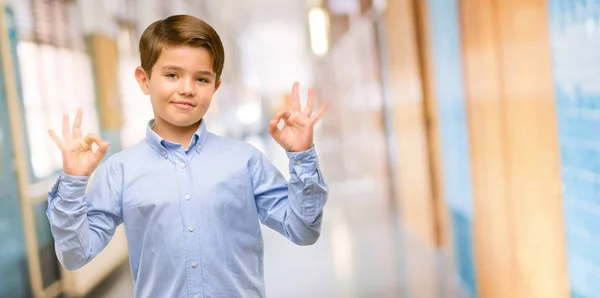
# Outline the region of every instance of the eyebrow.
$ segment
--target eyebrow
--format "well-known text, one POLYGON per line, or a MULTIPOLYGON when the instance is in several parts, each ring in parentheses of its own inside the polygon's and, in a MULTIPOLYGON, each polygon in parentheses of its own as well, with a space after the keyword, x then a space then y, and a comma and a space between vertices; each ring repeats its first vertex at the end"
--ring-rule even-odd
MULTIPOLYGON (((164 70, 168 70, 179 71, 179 72, 183 71, 183 68, 173 65, 167 65, 161 68, 164 70)), ((213 71, 200 70, 195 72, 196 75, 213 76, 215 75, 213 71)))

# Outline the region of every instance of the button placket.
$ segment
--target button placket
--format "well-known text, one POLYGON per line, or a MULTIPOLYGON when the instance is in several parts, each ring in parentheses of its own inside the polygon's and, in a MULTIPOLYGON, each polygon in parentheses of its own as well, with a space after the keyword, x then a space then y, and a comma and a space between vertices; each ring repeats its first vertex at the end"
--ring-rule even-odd
POLYGON ((196 233, 198 226, 194 205, 191 199, 193 194, 194 186, 190 165, 187 161, 187 156, 181 150, 172 153, 178 180, 178 186, 180 191, 179 195, 179 199, 182 203, 183 229, 185 233, 184 238, 184 248, 187 267, 186 272, 186 279, 189 284, 191 293, 200 293, 203 278, 201 246, 201 242, 200 233, 196 233))

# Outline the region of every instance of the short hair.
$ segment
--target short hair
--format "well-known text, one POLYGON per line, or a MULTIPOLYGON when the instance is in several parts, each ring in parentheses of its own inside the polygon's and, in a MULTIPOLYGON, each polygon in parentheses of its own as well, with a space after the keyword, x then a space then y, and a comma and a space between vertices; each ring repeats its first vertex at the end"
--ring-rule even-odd
POLYGON ((201 19, 188 15, 174 15, 162 20, 156 21, 147 27, 144 31, 140 39, 139 46, 141 61, 141 65, 150 78, 152 69, 158 59, 163 48, 167 47, 184 45, 194 47, 202 47, 208 50, 212 59, 212 70, 216 75, 216 83, 220 78, 223 70, 225 54, 222 42, 218 34, 213 27, 201 19))

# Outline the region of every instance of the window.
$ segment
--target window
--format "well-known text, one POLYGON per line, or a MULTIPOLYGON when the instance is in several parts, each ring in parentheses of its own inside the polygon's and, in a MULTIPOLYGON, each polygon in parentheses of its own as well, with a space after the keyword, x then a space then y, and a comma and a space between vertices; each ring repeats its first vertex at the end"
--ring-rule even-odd
POLYGON ((46 178, 60 170, 62 166, 60 153, 47 133, 47 129, 54 129, 60 136, 63 113, 69 113, 72 122, 77 107, 84 108, 84 117, 82 127, 84 132, 99 132, 91 63, 90 59, 83 47, 84 42, 74 1, 57 0, 53 1, 43 0, 15 1, 14 6, 18 34, 17 53, 25 122, 30 160, 30 169, 32 182, 46 178))
POLYGON ((47 129, 54 129, 60 135, 63 113, 69 113, 72 122, 76 108, 80 106, 84 108, 84 117, 82 127, 84 132, 98 132, 98 122, 95 104, 91 63, 87 54, 79 51, 50 45, 24 41, 19 41, 17 49, 20 69, 23 100, 33 180, 38 180, 49 176, 62 168, 61 157, 59 150, 50 150, 57 147, 47 134, 47 129))

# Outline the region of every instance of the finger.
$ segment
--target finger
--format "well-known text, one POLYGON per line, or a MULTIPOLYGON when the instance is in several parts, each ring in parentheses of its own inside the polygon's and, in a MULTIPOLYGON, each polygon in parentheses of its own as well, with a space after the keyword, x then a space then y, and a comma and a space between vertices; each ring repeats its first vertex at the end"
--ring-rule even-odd
POLYGON ((77 139, 82 137, 82 133, 81 129, 82 119, 83 109, 78 107, 75 119, 73 125, 72 130, 73 138, 77 139))
POLYGON ((276 120, 278 124, 280 120, 283 119, 288 119, 290 117, 291 113, 290 111, 285 111, 285 110, 276 114, 273 120, 276 120))
POLYGON ((322 115, 328 107, 328 105, 327 104, 323 104, 319 110, 314 114, 311 116, 312 122, 313 124, 317 123, 320 119, 322 115))
POLYGON ((99 146, 103 143, 102 139, 97 134, 91 133, 87 135, 86 134, 85 138, 80 141, 81 146, 84 151, 92 149, 92 144, 95 143, 99 146))
POLYGON ((299 113, 291 113, 289 117, 285 118, 284 119, 286 125, 290 126, 294 126, 295 123, 299 113))
POLYGON ((292 89, 291 106, 292 111, 295 111, 300 112, 301 110, 301 108, 299 96, 299 83, 297 82, 295 82, 292 89))
POLYGON ((277 129, 278 131, 277 123, 279 122, 275 120, 277 119, 274 119, 269 122, 268 130, 270 133, 275 130, 277 129))
POLYGON ((64 151, 64 143, 61 141, 53 130, 48 130, 48 132, 50 136, 54 142, 59 148, 62 151, 64 151))
POLYGON ((84 142, 90 145, 93 143, 100 145, 103 141, 101 138, 101 137, 94 133, 91 133, 87 134, 83 140, 84 140, 84 142))
POLYGON ((311 115, 313 111, 314 97, 314 91, 312 88, 308 90, 308 97, 306 106, 304 110, 303 109, 303 114, 309 116, 311 115))
POLYGON ((66 141, 71 139, 71 135, 69 131, 69 115, 64 113, 63 118, 62 131, 63 135, 63 139, 66 141))
POLYGON ((269 123, 269 127, 268 129, 269 133, 275 141, 279 143, 281 138, 282 130, 279 129, 277 125, 278 125, 279 121, 273 120, 269 123))
POLYGON ((279 120, 274 119, 272 120, 271 120, 269 124, 268 131, 272 137, 278 137, 280 131, 278 127, 279 120))
POLYGON ((103 141, 99 143, 98 142, 99 147, 97 151, 94 154, 94 156, 97 161, 101 161, 103 159, 107 152, 110 145, 110 143, 103 141))

